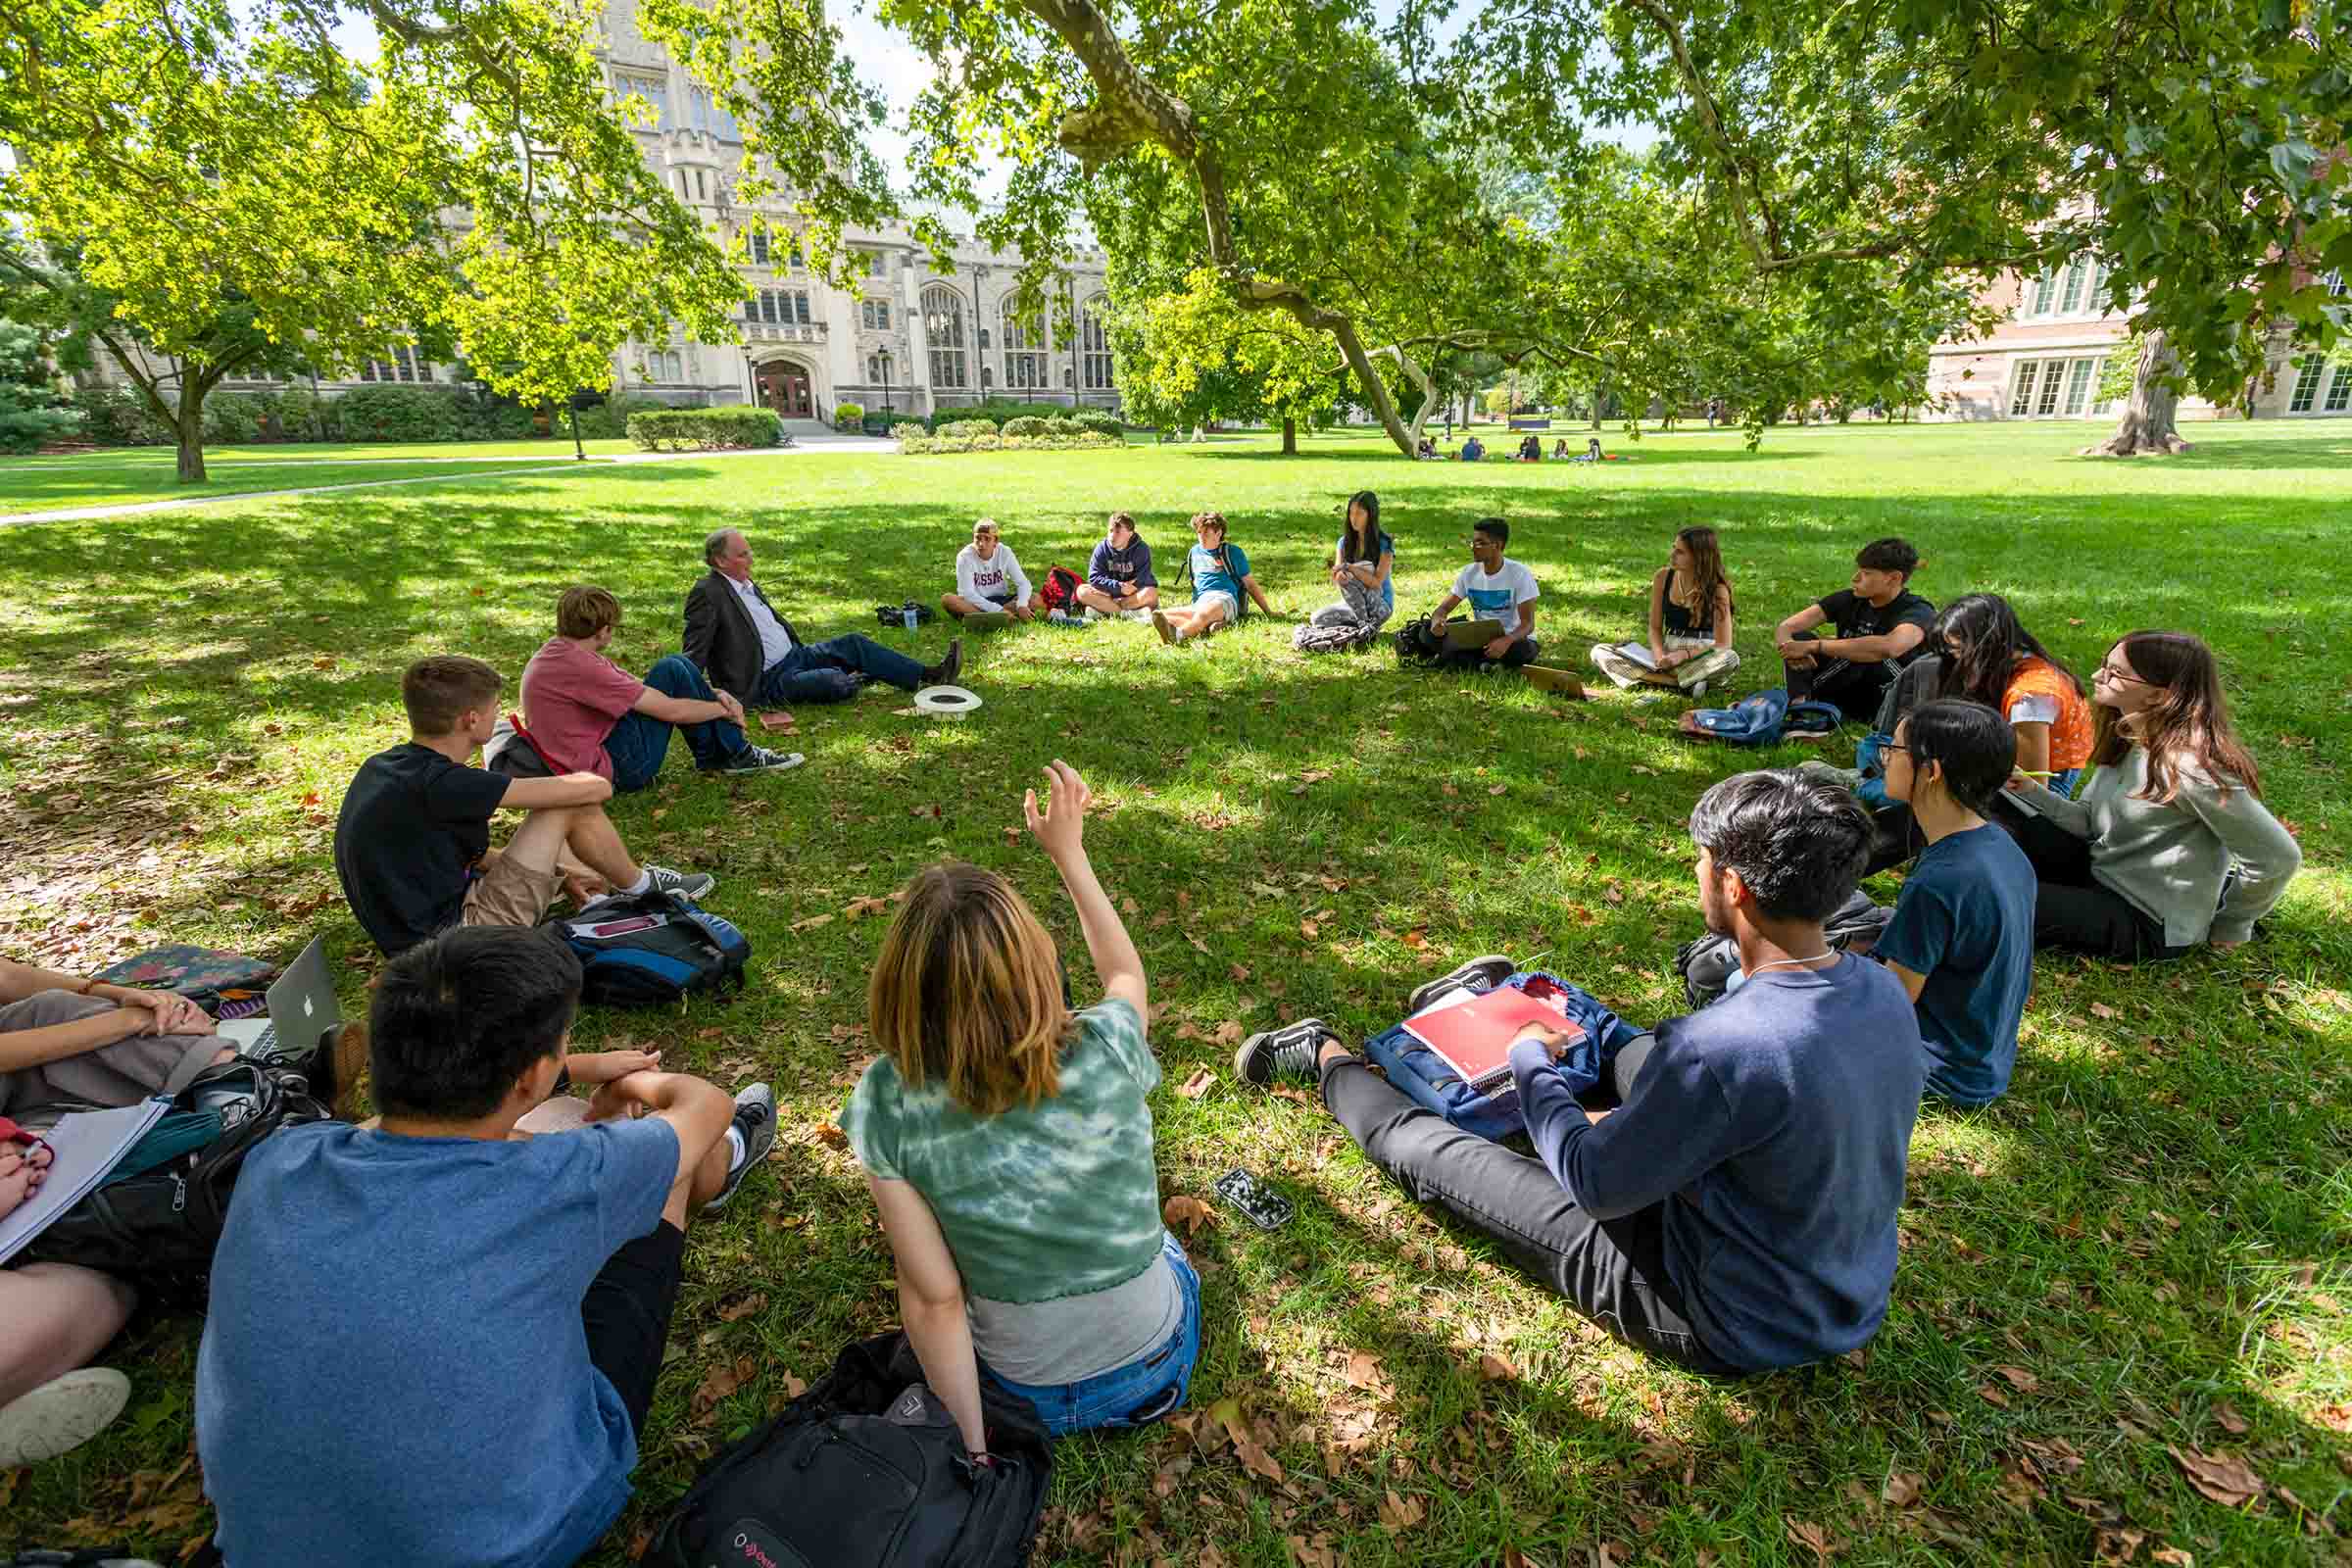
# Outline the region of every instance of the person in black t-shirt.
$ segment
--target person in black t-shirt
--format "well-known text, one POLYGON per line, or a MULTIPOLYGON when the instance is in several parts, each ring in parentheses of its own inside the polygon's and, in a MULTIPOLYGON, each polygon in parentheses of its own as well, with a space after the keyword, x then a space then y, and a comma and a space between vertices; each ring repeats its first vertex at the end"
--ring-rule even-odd
POLYGON ((335 866, 353 914, 387 955, 396 955, 454 925, 535 925, 565 888, 580 903, 607 885, 629 893, 662 889, 701 899, 715 885, 711 877, 636 864, 602 808, 613 786, 591 771, 523 780, 470 765, 495 726, 502 677, 485 662, 459 655, 421 659, 405 670, 401 690, 414 734, 410 740, 363 762, 342 803, 334 840, 335 866), (490 817, 502 808, 529 813, 502 852, 490 850, 490 817))
POLYGON ((1785 682, 1791 700, 1812 699, 1836 704, 1846 717, 1867 719, 1876 712, 1886 685, 1922 651, 1936 614, 1934 605, 1908 590, 1908 580, 1918 564, 1918 551, 1904 539, 1890 537, 1874 541, 1859 551, 1850 587, 1826 596, 1781 622, 1775 637, 1784 661, 1785 682), (1832 637, 1811 634, 1825 622, 1836 629, 1832 637))

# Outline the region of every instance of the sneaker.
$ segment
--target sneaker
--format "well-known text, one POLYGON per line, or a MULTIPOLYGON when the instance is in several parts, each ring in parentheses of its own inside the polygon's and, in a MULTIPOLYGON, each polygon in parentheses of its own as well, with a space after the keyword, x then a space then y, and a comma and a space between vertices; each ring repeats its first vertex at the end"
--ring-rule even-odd
MULTIPOLYGON (((1049 612, 1047 620, 1054 625, 1074 626, 1083 624, 1084 620, 1060 609, 1056 609, 1049 612)), ((1084 612, 1085 620, 1095 618, 1095 612, 1090 608, 1084 612)))
POLYGON ((86 1368, 67 1373, 37 1387, 0 1408, 0 1471, 31 1464, 69 1452, 104 1430, 122 1413, 132 1388, 126 1375, 112 1368, 86 1368))
POLYGON ((642 867, 651 879, 650 891, 674 895, 696 901, 706 898, 715 887, 715 879, 708 873, 685 873, 656 865, 647 865, 642 867))
POLYGON ((353 1021, 336 1026, 325 1035, 318 1046, 296 1065, 315 1099, 324 1103, 336 1119, 348 1119, 352 1096, 369 1057, 366 1029, 353 1021))
POLYGON ((748 1173, 764 1159, 777 1139, 777 1121, 773 1092, 766 1083, 753 1083, 737 1093, 732 1127, 740 1133, 744 1146, 744 1158, 731 1169, 721 1190, 702 1206, 706 1212, 723 1208, 741 1187, 748 1173))
POLYGON ((1708 691, 1709 684, 1707 680, 1701 679, 1685 688, 1686 695, 1693 700, 1705 697, 1708 691))
POLYGON ((1236 1075, 1244 1082, 1266 1087, 1278 1080, 1313 1082, 1319 1078, 1319 1056, 1324 1043, 1341 1038, 1320 1019, 1308 1018, 1279 1029, 1253 1034, 1238 1048, 1234 1060, 1236 1075))
POLYGON ((1411 993, 1406 1011, 1408 1016, 1421 1011, 1431 1003, 1449 991, 1466 988, 1480 994, 1493 990, 1516 971, 1516 961, 1504 955, 1488 955, 1466 961, 1447 974, 1426 983, 1411 993))
POLYGON ((1139 607, 1134 609, 1118 612, 1121 618, 1132 621, 1149 623, 1153 620, 1155 613, 1154 610, 1149 607, 1139 607))
POLYGON ((1085 622, 1090 623, 1107 618, 1104 612, 1092 605, 1083 607, 1082 613, 1085 622))
POLYGON ((1164 612, 1153 611, 1151 615, 1151 620, 1163 643, 1173 647, 1179 640, 1172 622, 1164 612))
POLYGON ((756 746, 751 746, 714 771, 724 774, 744 774, 785 770, 801 765, 805 760, 805 755, 798 753, 783 753, 756 746))
POLYGON ((960 668, 961 638, 951 640, 947 654, 939 662, 923 671, 922 676, 924 684, 930 686, 953 684, 960 668))
POLYGON ((1842 768, 1816 759, 1808 759, 1797 763, 1795 769, 1800 775, 1838 784, 1850 790, 1857 788, 1863 777, 1859 769, 1842 768))

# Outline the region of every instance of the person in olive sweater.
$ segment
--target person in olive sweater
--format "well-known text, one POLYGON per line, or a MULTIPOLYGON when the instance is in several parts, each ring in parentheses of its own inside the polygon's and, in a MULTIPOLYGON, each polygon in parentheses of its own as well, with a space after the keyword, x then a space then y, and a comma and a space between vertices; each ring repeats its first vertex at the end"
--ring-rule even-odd
POLYGON ((2113 645, 2094 677, 2093 774, 2078 799, 2068 800, 2021 774, 2012 777, 2010 796, 2063 831, 2069 841, 2028 844, 2037 874, 2035 946, 2061 948, 2125 961, 2178 956, 2203 944, 2232 949, 2252 937, 2255 922, 2275 907, 2302 861, 2299 844, 2260 801, 2257 767, 2230 724, 2214 656, 2202 641, 2185 633, 2137 630, 2113 645))

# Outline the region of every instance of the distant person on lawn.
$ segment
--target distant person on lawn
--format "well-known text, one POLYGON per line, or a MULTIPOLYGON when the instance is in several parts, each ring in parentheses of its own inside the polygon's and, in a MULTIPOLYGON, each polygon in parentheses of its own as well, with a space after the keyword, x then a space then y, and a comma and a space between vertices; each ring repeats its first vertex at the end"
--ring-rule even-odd
POLYGON ((1162 1225, 1149 1096, 1162 1076, 1147 1042, 1148 989, 1141 958, 1089 862, 1081 838, 1089 791, 1074 770, 1054 760, 1046 811, 1031 789, 1024 800, 1025 822, 1060 875, 1105 997, 1074 1012, 1054 940, 1004 877, 958 861, 934 865, 912 878, 874 964, 869 990, 870 1038, 882 1054, 866 1069, 840 1119, 867 1178, 896 1262, 902 1318, 930 1387, 952 1412, 972 1454, 988 1451, 979 1392, 981 1379, 1029 1399, 1051 1434, 1155 1422, 1183 1403, 1200 1342, 1200 1282, 1183 1250, 1162 1225))
POLYGON ((2184 633, 2148 630, 2130 634, 2110 648, 2094 679, 2095 731, 2090 760, 2093 771, 2079 800, 2069 800, 2022 776, 2011 779, 2011 792, 2062 832, 2037 836, 2028 845, 2037 871, 2036 943, 2125 961, 2180 956, 2202 944, 2234 949, 2254 935, 2254 924, 2276 906, 2302 862, 2301 847, 2261 802, 2257 766, 2230 724, 2214 657, 2203 641, 2184 633))
POLYGON ((773 1145, 773 1096, 757 1084, 736 1098, 691 1075, 644 1070, 597 1080, 588 1127, 517 1139, 515 1125, 563 1081, 583 976, 577 959, 552 931, 462 929, 409 951, 386 967, 369 1009, 376 1127, 327 1121, 279 1131, 247 1156, 219 1250, 195 1377, 196 1443, 224 1558, 236 1568, 379 1563, 424 1568, 574 1563, 598 1542, 625 1504, 681 1279, 686 1227, 697 1212, 724 1204, 773 1145))
POLYGON ((1455 667, 1520 667, 1536 660, 1541 646, 1534 638, 1535 605, 1541 593, 1530 569, 1505 556, 1510 527, 1503 518, 1480 518, 1470 537, 1472 563, 1458 573, 1451 590, 1428 617, 1431 631, 1442 638, 1447 615, 1466 600, 1474 619, 1497 622, 1503 630, 1481 647, 1448 653, 1444 662, 1455 667))
POLYGON ((1899 721, 1886 758, 1886 796, 1907 804, 1927 844, 1905 877, 1891 922, 1877 941, 1872 956, 1890 967, 1914 1003, 1927 1058, 1927 1092, 1963 1106, 1985 1105, 2005 1093, 2014 1066, 2021 1021, 2031 989, 2036 889, 2034 866, 2012 836, 1985 819, 2014 763, 2017 742, 2011 726, 1996 710, 1969 700, 1939 699, 1921 704, 1899 721))
POLYGON ((1032 586, 1010 547, 1003 543, 995 519, 983 517, 974 524, 971 543, 958 552, 956 563, 956 590, 942 597, 942 609, 956 620, 973 613, 1003 612, 1023 622, 1032 618, 1032 586))
POLYGON ((752 550, 742 531, 725 527, 707 536, 704 555, 710 570, 689 590, 685 603, 684 655, 705 671, 713 687, 730 694, 746 708, 848 701, 866 679, 880 680, 905 692, 954 681, 960 665, 960 640, 952 640, 944 660, 930 667, 855 632, 808 645, 773 608, 752 577, 752 550))
POLYGON ((1677 532, 1667 565, 1658 570, 1650 584, 1646 643, 1650 663, 1646 667, 1612 644, 1596 645, 1590 654, 1596 666, 1621 689, 1642 684, 1674 687, 1692 697, 1704 696, 1710 683, 1739 669, 1740 658, 1735 646, 1735 608, 1732 584, 1725 567, 1717 529, 1692 525, 1677 532))
POLYGON ((781 770, 801 765, 803 755, 772 752, 751 744, 742 727, 743 708, 733 697, 714 691, 691 659, 673 654, 657 661, 642 682, 605 655, 622 616, 616 597, 600 587, 576 586, 565 589, 558 600, 557 632, 527 662, 519 682, 524 723, 542 755, 559 772, 590 772, 611 782, 620 794, 644 789, 658 777, 674 731, 682 729, 699 772, 739 774, 781 770))
POLYGON ((1890 537, 1874 541, 1859 551, 1850 586, 1829 595, 1783 620, 1775 637, 1784 662, 1785 683, 1790 699, 1833 703, 1847 719, 1869 720, 1877 711, 1886 688, 1923 649, 1936 613, 1933 605, 1907 588, 1920 557, 1906 540, 1890 537), (1827 623, 1835 629, 1834 637, 1815 637, 1812 630, 1827 623))
POLYGON ((635 863, 602 808, 613 788, 611 780, 584 769, 551 778, 518 779, 471 765, 497 721, 502 679, 488 664, 463 656, 433 656, 416 662, 404 673, 401 689, 413 738, 363 762, 342 802, 332 847, 339 880, 354 916, 387 955, 397 955, 455 925, 535 926, 566 887, 578 903, 605 889, 640 894, 657 888, 699 900, 714 887, 714 878, 635 863), (490 818, 500 808, 528 812, 502 851, 490 849, 490 818))
POLYGON ((1482 460, 1487 450, 1476 434, 1468 435, 1460 452, 1460 460, 1467 463, 1474 463, 1482 460))
POLYGON ((1911 1003, 1886 967, 1828 949, 1822 922, 1855 887, 1870 838, 1868 820, 1848 791, 1785 771, 1740 774, 1709 789, 1691 813, 1699 901, 1709 930, 1735 936, 1748 981, 1714 1004, 1638 1036, 1597 1004, 1583 1000, 1590 1046, 1531 1024, 1509 1052, 1535 1159, 1449 1124, 1373 1072, 1317 1019, 1250 1038, 1237 1053, 1237 1076, 1262 1086, 1281 1078, 1318 1084, 1326 1106, 1369 1157, 1419 1201, 1438 1203, 1493 1238, 1523 1268, 1626 1344, 1704 1373, 1735 1376, 1826 1359, 1867 1344, 1885 1318, 1897 1260, 1897 1217, 1926 1063, 1911 1003), (1578 1102, 1595 1085, 1614 1086, 1622 1104, 1596 1117, 1578 1102))
POLYGON ((1239 545, 1229 543, 1226 519, 1216 512, 1202 512, 1191 519, 1198 540, 1189 557, 1196 596, 1191 606, 1173 611, 1155 611, 1152 618, 1163 642, 1172 645, 1240 622, 1245 595, 1266 615, 1275 613, 1251 573, 1249 558, 1239 545))
POLYGON ((1114 512, 1108 518, 1106 536, 1093 548, 1086 582, 1075 594, 1079 605, 1099 615, 1125 615, 1131 618, 1146 618, 1160 605, 1150 545, 1139 536, 1134 518, 1126 512, 1114 512))

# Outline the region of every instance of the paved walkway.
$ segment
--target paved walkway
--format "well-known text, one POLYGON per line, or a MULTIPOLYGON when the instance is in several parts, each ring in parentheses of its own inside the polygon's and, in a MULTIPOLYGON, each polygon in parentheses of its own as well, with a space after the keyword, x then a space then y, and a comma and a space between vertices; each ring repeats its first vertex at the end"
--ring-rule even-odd
MULTIPOLYGON (((761 448, 708 452, 597 455, 567 462, 557 456, 522 466, 476 470, 451 475, 438 474, 170 498, 164 500, 56 510, 0 516, 0 527, 72 520, 102 520, 223 503, 322 494, 418 484, 451 485, 504 477, 578 473, 590 467, 682 461, 785 456, 808 452, 896 452, 897 442, 892 439, 831 433, 796 437, 795 446, 785 449, 761 448)), ((389 455, 383 458, 350 459, 346 462, 371 463, 497 461, 459 459, 404 459, 389 455)), ((325 466, 336 460, 311 460, 325 466)))

